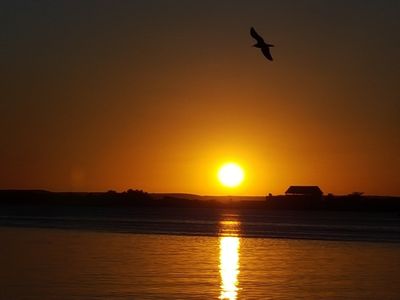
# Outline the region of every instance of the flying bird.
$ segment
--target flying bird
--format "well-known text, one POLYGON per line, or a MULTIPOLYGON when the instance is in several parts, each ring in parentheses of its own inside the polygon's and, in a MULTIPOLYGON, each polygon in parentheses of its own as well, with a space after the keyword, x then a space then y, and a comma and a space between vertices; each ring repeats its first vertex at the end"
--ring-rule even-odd
POLYGON ((258 42, 252 46, 258 48, 260 48, 263 54, 268 60, 273 61, 272 55, 271 55, 270 51, 270 47, 274 47, 274 45, 266 43, 265 42, 263 38, 257 33, 253 27, 251 27, 250 31, 250 35, 258 42))

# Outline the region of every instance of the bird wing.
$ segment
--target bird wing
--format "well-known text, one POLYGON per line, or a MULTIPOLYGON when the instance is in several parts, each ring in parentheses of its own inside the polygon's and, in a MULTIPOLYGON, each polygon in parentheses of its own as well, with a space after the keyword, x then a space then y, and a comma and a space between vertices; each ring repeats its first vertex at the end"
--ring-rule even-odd
POLYGON ((262 37, 257 33, 253 27, 251 27, 250 32, 251 36, 259 42, 263 43, 264 41, 262 37))
POLYGON ((271 55, 269 47, 263 47, 261 50, 264 55, 268 60, 273 61, 272 55, 271 55))

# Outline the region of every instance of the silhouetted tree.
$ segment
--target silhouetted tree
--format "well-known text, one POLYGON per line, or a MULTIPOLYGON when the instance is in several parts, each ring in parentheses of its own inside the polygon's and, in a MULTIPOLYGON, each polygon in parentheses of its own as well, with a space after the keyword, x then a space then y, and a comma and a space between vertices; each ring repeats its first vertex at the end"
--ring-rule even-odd
POLYGON ((125 193, 128 199, 131 200, 148 200, 151 198, 149 194, 148 193, 143 191, 144 190, 140 190, 134 189, 136 190, 128 189, 126 193, 125 193))

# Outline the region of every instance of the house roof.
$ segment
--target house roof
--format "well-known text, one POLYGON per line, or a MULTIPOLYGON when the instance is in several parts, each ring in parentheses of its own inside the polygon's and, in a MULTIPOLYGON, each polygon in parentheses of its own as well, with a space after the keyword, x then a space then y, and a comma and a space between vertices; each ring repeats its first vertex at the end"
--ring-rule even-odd
POLYGON ((313 195, 317 194, 319 195, 323 194, 321 190, 318 186, 291 186, 287 189, 286 194, 295 194, 308 195, 312 194, 313 195))

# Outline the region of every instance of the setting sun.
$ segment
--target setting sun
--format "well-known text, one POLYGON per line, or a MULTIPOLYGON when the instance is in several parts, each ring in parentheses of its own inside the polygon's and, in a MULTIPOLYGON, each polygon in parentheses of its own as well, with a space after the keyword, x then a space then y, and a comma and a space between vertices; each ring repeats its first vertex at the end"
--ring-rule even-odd
POLYGON ((234 163, 226 163, 219 169, 218 174, 218 178, 222 185, 226 186, 227 187, 235 187, 241 184, 244 178, 244 174, 243 170, 238 164, 234 163))

